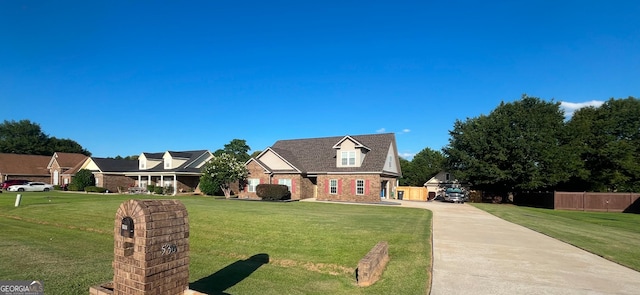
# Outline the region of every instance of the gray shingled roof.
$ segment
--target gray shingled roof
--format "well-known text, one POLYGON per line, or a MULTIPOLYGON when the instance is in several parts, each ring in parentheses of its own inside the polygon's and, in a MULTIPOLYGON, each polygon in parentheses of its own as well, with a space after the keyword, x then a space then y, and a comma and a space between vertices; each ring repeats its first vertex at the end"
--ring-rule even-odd
POLYGON ((99 167, 102 172, 130 172, 138 170, 138 161, 136 160, 117 159, 109 158, 100 158, 92 157, 93 162, 99 167))
MULTIPOLYGON (((192 151, 180 151, 182 152, 169 151, 172 157, 184 158, 189 159, 180 166, 173 169, 164 169, 164 162, 158 165, 151 169, 143 170, 139 170, 145 172, 189 172, 200 173, 202 169, 191 167, 185 167, 192 164, 193 162, 204 154, 209 152, 206 150, 196 150, 192 151)), ((152 154, 153 155, 160 154, 158 153, 152 154)), ((162 156, 159 157, 162 159, 162 156)))
POLYGON ((143 152, 144 156, 148 159, 162 159, 164 155, 164 153, 149 153, 143 152))
POLYGON ((270 148, 275 152, 304 173, 345 172, 383 172, 389 147, 393 144, 397 152, 395 145, 395 135, 392 133, 384 133, 382 134, 357 135, 349 136, 371 150, 366 155, 361 167, 338 168, 336 165, 336 150, 332 147, 346 136, 287 140, 279 140, 270 148))

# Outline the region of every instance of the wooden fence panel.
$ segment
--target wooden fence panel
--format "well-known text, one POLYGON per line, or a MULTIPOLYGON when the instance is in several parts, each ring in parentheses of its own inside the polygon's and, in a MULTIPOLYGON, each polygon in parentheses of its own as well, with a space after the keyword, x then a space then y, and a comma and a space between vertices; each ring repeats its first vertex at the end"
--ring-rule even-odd
MULTIPOLYGON (((422 201, 427 201, 428 193, 428 192, 427 188, 423 187, 414 187, 404 186, 401 186, 397 187, 397 192, 403 191, 403 200, 422 201)), ((399 196, 399 193, 395 195, 399 196)))
POLYGON ((565 210, 576 210, 602 212, 636 212, 638 211, 640 194, 628 193, 610 193, 588 192, 555 192, 554 197, 554 209, 565 210))

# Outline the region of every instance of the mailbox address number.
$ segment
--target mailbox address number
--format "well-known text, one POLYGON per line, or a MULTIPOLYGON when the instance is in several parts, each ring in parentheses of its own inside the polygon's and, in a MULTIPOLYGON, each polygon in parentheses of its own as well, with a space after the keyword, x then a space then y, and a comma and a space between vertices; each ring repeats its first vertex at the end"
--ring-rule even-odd
POLYGON ((178 249, 176 245, 174 244, 163 244, 161 248, 162 253, 160 254, 163 255, 168 255, 179 252, 178 251, 178 249))

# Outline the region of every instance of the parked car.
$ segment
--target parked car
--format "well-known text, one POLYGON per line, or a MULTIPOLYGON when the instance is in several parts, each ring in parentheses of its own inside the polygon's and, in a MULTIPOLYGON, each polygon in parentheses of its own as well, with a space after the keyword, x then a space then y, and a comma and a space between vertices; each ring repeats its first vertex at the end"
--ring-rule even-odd
POLYGON ((6 190, 12 185, 20 185, 25 184, 29 182, 29 180, 26 180, 15 179, 11 180, 7 180, 1 183, 1 188, 2 190, 6 190))
POLYGON ((468 200, 464 192, 459 188, 448 188, 445 190, 444 201, 458 203, 463 203, 468 200))
POLYGON ((20 185, 13 185, 8 188, 8 191, 16 192, 33 191, 49 191, 54 189, 53 185, 44 183, 42 182, 28 182, 28 183, 20 185))

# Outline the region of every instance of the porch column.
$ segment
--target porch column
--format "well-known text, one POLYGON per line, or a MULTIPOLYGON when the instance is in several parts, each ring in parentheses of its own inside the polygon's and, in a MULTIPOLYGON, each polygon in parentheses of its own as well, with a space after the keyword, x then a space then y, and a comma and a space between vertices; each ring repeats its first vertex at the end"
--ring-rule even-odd
POLYGON ((174 196, 177 195, 177 176, 178 175, 174 174, 173 179, 173 190, 174 188, 173 194, 174 196))
POLYGON ((390 181, 386 181, 386 194, 385 192, 386 196, 385 196, 388 200, 390 197, 390 181))
POLYGON ((165 175, 160 175, 160 184, 164 189, 165 185, 164 182, 164 178, 163 176, 165 175))
POLYGON ((138 180, 138 187, 141 187, 141 175, 139 175, 137 176, 138 180))

